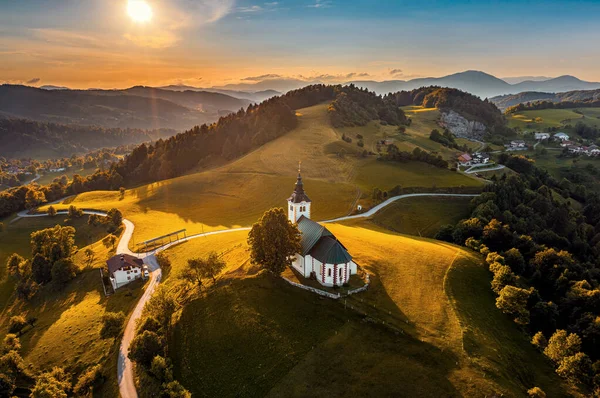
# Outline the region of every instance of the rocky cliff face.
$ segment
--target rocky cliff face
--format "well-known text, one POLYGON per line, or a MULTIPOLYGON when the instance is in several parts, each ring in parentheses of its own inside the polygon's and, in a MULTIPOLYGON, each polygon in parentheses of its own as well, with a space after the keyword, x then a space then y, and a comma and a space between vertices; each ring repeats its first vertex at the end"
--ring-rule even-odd
POLYGON ((486 131, 486 127, 483 123, 476 121, 470 121, 465 118, 453 110, 443 111, 441 113, 440 125, 446 128, 457 137, 477 140, 482 141, 486 131))

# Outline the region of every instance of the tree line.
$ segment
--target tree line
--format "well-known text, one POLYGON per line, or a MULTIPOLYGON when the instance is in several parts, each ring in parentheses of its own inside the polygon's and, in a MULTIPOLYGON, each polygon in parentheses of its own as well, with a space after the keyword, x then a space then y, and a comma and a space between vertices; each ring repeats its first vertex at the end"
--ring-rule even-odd
POLYGON ((569 109, 589 107, 595 108, 600 106, 600 100, 594 99, 587 99, 589 100, 569 101, 563 101, 557 102, 542 100, 544 101, 538 101, 522 103, 508 107, 505 111, 505 115, 510 115, 524 111, 550 109, 569 109))
POLYGON ((83 153, 105 147, 114 147, 123 145, 136 144, 174 135, 178 131, 171 129, 162 129, 148 130, 132 128, 110 128, 69 124, 61 124, 46 122, 41 122, 24 119, 0 119, 0 140, 3 144, 0 150, 0 156, 9 157, 15 157, 23 153, 54 153, 56 157, 70 156, 75 153, 83 153))
POLYGON ((504 176, 485 189, 484 193, 472 201, 472 216, 454 225, 443 226, 436 238, 467 246, 484 254, 493 277, 491 288, 498 296, 496 306, 510 316, 535 338, 531 341, 554 362, 560 375, 591 388, 600 388, 600 324, 597 320, 600 315, 600 195, 582 185, 563 180, 559 182, 547 172, 536 167, 533 161, 522 156, 503 154, 499 161, 516 171, 518 175, 504 176), (571 205, 572 200, 582 203, 581 210, 571 205), (569 348, 564 348, 566 338, 571 341, 569 348))

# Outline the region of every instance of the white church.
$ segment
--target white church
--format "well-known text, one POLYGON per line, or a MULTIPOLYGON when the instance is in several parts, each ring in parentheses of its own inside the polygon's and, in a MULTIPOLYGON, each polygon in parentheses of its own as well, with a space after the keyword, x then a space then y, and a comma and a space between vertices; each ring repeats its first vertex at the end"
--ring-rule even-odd
POLYGON ((349 281, 350 276, 357 273, 357 265, 353 262, 352 257, 342 243, 326 228, 310 219, 311 209, 311 201, 304 191, 300 169, 294 191, 288 200, 288 217, 289 221, 296 224, 302 235, 301 246, 303 251, 297 254, 292 264, 293 268, 307 278, 312 276, 324 286, 342 285, 349 281))

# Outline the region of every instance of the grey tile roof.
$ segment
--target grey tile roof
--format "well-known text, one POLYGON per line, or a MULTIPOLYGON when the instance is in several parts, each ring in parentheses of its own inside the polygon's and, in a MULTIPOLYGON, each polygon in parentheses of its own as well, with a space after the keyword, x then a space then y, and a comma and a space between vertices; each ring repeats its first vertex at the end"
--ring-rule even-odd
POLYGON ((346 263, 352 260, 352 257, 347 250, 328 229, 304 216, 301 216, 298 220, 297 225, 302 235, 301 245, 302 247, 302 256, 309 254, 323 263, 336 264, 346 263))

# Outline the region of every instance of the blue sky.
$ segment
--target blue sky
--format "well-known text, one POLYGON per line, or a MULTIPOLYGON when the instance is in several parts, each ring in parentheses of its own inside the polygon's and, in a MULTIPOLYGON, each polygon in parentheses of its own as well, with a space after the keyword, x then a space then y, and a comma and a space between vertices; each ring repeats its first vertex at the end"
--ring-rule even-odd
POLYGON ((260 2, 244 0, 145 0, 153 11, 153 17, 148 23, 135 23, 127 14, 127 0, 0 0, 0 81, 25 82, 39 79, 36 84, 61 84, 76 87, 120 87, 136 84, 160 84, 181 83, 205 86, 236 82, 251 76, 274 75, 306 79, 318 77, 331 82, 343 81, 348 75, 377 80, 438 76, 470 69, 482 70, 500 77, 513 76, 553 76, 571 74, 587 80, 600 81, 599 27, 600 1, 436 1, 288 0, 260 2))

